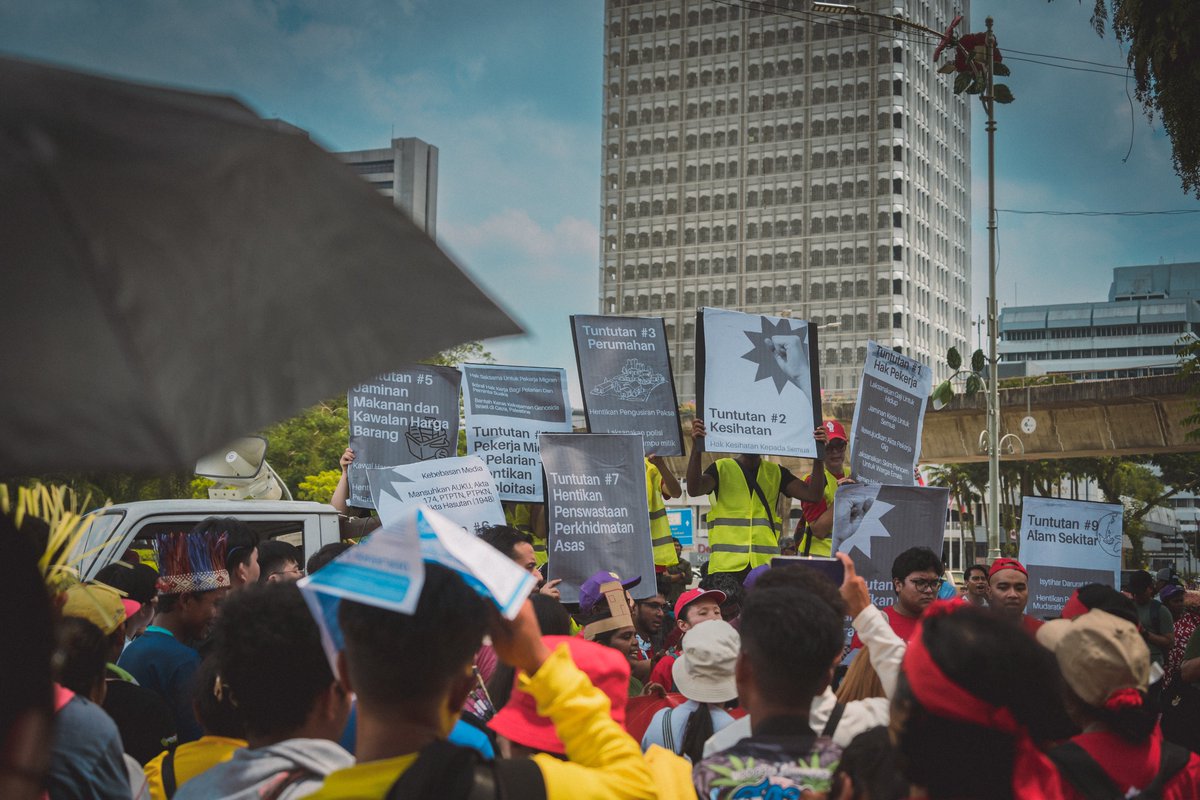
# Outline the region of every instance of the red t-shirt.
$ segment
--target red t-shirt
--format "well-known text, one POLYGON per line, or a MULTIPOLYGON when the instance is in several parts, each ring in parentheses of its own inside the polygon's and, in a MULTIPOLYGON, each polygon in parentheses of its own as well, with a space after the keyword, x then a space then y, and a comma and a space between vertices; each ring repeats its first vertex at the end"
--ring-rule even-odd
MULTIPOLYGON (((1083 733, 1070 740, 1083 748, 1103 769, 1124 794, 1131 788, 1142 789, 1152 781, 1158 770, 1161 756, 1161 732, 1157 727, 1146 742, 1137 744, 1128 742, 1115 733, 1107 732, 1083 733)), ((1193 753, 1187 765, 1168 782, 1162 795, 1163 800, 1200 800, 1200 755, 1193 753)), ((1083 797, 1064 779, 1068 798, 1083 797)))
POLYGON ((656 683, 664 687, 668 693, 674 691, 673 684, 673 676, 672 669, 676 659, 673 655, 664 655, 654 666, 649 677, 649 683, 656 683))
MULTIPOLYGON (((915 632, 919 618, 914 618, 903 615, 898 612, 893 604, 882 609, 895 633, 907 643, 915 632)), ((851 644, 852 649, 862 648, 863 645, 856 632, 851 644)))
POLYGON ((1023 614, 1021 622, 1023 629, 1032 636, 1036 636, 1037 631, 1045 622, 1029 615, 1023 614))

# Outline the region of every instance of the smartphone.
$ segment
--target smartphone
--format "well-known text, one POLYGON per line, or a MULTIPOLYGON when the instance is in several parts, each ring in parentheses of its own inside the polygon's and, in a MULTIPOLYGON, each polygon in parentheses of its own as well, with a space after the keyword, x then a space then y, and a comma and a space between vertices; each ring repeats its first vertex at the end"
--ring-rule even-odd
POLYGON ((840 587, 844 580, 844 567, 841 561, 836 558, 827 557, 783 556, 774 556, 772 560, 772 568, 797 564, 814 570, 833 581, 834 585, 840 587))

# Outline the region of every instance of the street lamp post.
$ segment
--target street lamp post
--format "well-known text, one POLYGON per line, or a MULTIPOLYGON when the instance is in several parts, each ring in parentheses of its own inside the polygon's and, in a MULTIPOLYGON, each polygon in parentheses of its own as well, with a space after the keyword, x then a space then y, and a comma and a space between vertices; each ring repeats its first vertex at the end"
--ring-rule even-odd
MULTIPOLYGON (((989 468, 987 513, 988 557, 990 561, 1000 557, 1000 488, 999 465, 1001 438, 999 434, 998 355, 998 304, 996 294, 996 238, 997 224, 995 198, 994 144, 996 125, 994 110, 996 99, 994 79, 995 73, 996 40, 993 31, 993 19, 989 16, 986 21, 983 86, 980 96, 987 118, 988 184, 989 288, 987 302, 988 363, 990 368, 986 386, 987 426, 984 436, 989 468)), ((819 13, 865 16, 888 20, 894 24, 937 36, 942 42, 935 54, 935 59, 943 47, 949 45, 962 50, 962 45, 953 39, 952 32, 957 20, 944 33, 903 18, 861 9, 853 5, 837 3, 813 2, 812 10, 819 13)), ((1013 98, 1009 96, 1000 102, 1009 102, 1013 98)))

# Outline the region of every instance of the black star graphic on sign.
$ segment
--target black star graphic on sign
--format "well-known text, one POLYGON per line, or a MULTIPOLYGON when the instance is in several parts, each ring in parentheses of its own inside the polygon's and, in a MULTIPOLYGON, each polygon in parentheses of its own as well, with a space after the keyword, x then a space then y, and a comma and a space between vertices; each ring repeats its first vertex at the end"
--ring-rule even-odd
POLYGON ((784 318, 771 319, 763 315, 761 319, 761 331, 743 331, 754 347, 741 357, 756 364, 758 368, 755 378, 755 382, 769 378, 773 379, 777 391, 781 394, 785 385, 790 381, 803 390, 799 381, 800 375, 808 373, 807 333, 805 324, 799 323, 794 326, 791 320, 784 318), (788 366, 791 374, 784 371, 784 364, 788 366))

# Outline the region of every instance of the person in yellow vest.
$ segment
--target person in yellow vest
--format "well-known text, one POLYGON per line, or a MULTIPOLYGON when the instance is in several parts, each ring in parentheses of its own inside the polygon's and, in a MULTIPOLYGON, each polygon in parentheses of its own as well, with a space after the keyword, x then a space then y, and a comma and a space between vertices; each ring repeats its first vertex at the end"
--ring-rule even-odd
POLYGON ((533 548, 536 561, 536 567, 540 570, 547 564, 548 558, 545 508, 545 504, 503 502, 503 508, 507 524, 512 527, 529 535, 532 539, 533 548))
MULTIPOLYGON (((826 436, 824 466, 824 494, 815 501, 802 502, 802 517, 795 530, 795 538, 798 555, 831 556, 834 498, 838 485, 853 483, 851 468, 846 464, 848 440, 844 427, 836 420, 828 420, 822 425, 826 436)), ((811 482, 818 467, 814 463, 814 471, 803 478, 804 482, 811 482)))
POLYGON ((651 454, 645 460, 647 495, 654 563, 657 572, 665 572, 665 569, 678 563, 678 559, 667 516, 667 511, 664 500, 681 497, 682 491, 679 482, 663 458, 655 454, 651 454))
MULTIPOLYGON (((766 564, 780 554, 779 542, 782 526, 777 510, 780 493, 805 502, 819 500, 824 492, 824 471, 820 458, 814 462, 815 479, 807 483, 776 463, 765 461, 757 454, 742 454, 718 459, 701 474, 701 454, 706 431, 702 420, 694 419, 692 425, 693 445, 687 468, 687 489, 690 496, 711 495, 711 509, 707 516, 710 556, 707 573, 734 573, 740 580, 753 568, 766 564)), ((818 441, 825 441, 825 430, 822 426, 813 432, 818 441)))

